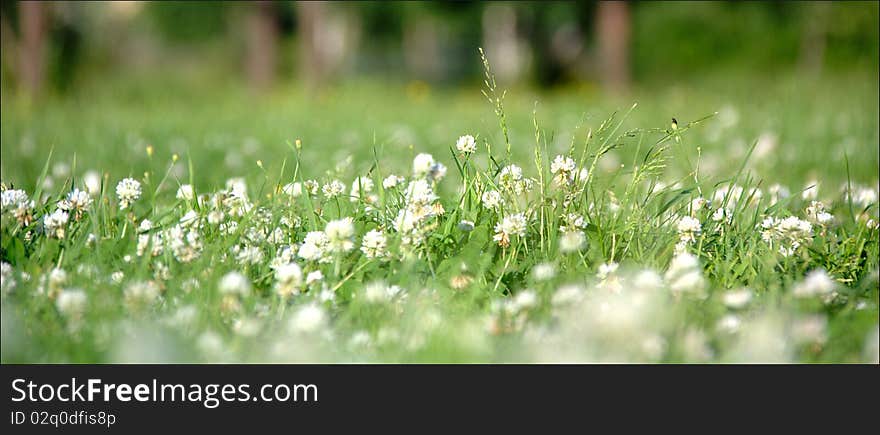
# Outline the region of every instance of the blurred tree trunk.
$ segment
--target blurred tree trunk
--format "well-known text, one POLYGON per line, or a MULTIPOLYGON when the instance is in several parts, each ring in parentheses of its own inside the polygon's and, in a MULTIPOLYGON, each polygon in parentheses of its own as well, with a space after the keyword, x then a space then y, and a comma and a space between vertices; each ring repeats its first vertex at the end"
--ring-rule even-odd
POLYGON ((429 16, 418 15, 406 21, 404 30, 403 43, 404 59, 408 70, 418 79, 429 80, 439 79, 442 74, 443 61, 440 51, 440 35, 437 21, 429 16))
POLYGON ((828 2, 809 2, 804 6, 806 7, 803 33, 801 37, 801 47, 799 63, 802 69, 808 72, 816 74, 820 73, 823 67, 826 42, 826 18, 832 5, 828 2))
POLYGON ((300 78, 309 90, 320 86, 326 73, 327 61, 322 45, 327 42, 322 39, 322 30, 327 26, 327 14, 325 1, 299 1, 296 5, 298 17, 299 63, 300 78))
POLYGON ((486 5, 482 16, 483 44, 488 59, 491 63, 492 69, 499 83, 511 83, 520 79, 528 62, 527 46, 519 39, 516 10, 509 4, 491 3, 486 5))
POLYGON ((597 33, 600 77, 603 84, 607 89, 613 92, 621 92, 626 90, 630 81, 629 54, 630 28, 631 27, 629 5, 623 1, 603 1, 598 4, 596 29, 597 33))
POLYGON ((247 47, 246 68, 249 83, 254 90, 263 90, 270 87, 275 79, 277 63, 278 37, 277 5, 270 1, 259 1, 249 5, 250 9, 246 18, 247 47))
POLYGON ((48 33, 48 10, 50 5, 48 3, 27 1, 18 3, 19 11, 19 21, 21 32, 18 63, 19 69, 19 79, 24 91, 32 97, 39 96, 43 91, 46 73, 46 44, 48 33))

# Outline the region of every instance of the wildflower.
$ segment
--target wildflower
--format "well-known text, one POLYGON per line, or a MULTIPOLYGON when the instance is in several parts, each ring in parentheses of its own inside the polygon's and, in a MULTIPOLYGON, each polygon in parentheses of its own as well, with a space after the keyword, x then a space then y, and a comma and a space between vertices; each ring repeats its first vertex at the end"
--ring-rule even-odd
POLYGON ((698 260, 694 255, 686 252, 682 252, 674 256, 665 275, 665 279, 674 294, 689 294, 701 296, 705 283, 698 260))
POLYGON ((303 276, 302 269, 295 263, 288 263, 275 269, 275 277, 276 281, 275 286, 275 292, 280 296, 287 297, 299 291, 303 283, 303 276))
POLYGON ((532 276, 534 280, 539 281, 546 281, 551 279, 555 276, 556 272, 554 264, 549 263, 541 263, 532 268, 532 276))
POLYGON ((334 180, 322 186, 322 192, 326 199, 330 199, 335 198, 345 193, 345 186, 340 180, 334 180))
POLYGON ((619 266, 619 264, 615 262, 608 262, 600 265, 597 272, 597 277, 601 280, 605 280, 617 270, 619 266))
POLYGON ((523 170, 519 166, 511 164, 503 168, 500 172, 498 177, 499 179, 498 185, 504 190, 511 193, 519 195, 531 189, 534 181, 523 177, 523 170))
POLYGON ((393 174, 386 177, 383 181, 383 189, 390 189, 402 185, 406 180, 402 177, 393 174))
POLYGON ((295 198, 301 196, 303 187, 301 182, 295 182, 293 183, 288 183, 282 187, 282 192, 290 196, 295 198))
POLYGON ((119 200, 120 209, 127 209, 131 203, 139 199, 141 195, 141 183, 132 178, 125 178, 118 183, 116 187, 116 193, 119 200))
POLYGON ((712 220, 716 222, 722 222, 731 223, 732 219, 732 215, 726 208, 720 207, 714 211, 711 217, 712 220))
POLYGON ((59 204, 60 209, 75 213, 76 216, 79 216, 92 205, 92 199, 86 191, 83 191, 75 187, 71 192, 69 192, 65 200, 61 201, 59 204))
POLYGON ((737 290, 733 290, 726 292, 722 295, 722 301, 727 308, 738 309, 745 307, 752 299, 752 291, 747 288, 742 288, 737 290))
POLYGON ((515 236, 524 237, 527 226, 527 221, 523 213, 519 213, 504 217, 495 227, 496 234, 493 236, 493 240, 503 247, 508 247, 510 244, 510 237, 515 236))
POLYGON ((188 184, 182 184, 178 189, 176 193, 176 198, 180 200, 192 201, 195 196, 194 190, 192 185, 188 184))
POLYGON ((234 295, 245 296, 249 294, 251 290, 251 283, 249 279, 238 271, 231 271, 222 276, 218 285, 218 290, 225 295, 234 295))
POLYGON ((833 292, 836 286, 835 281, 829 276, 825 270, 821 269, 816 269, 807 274, 803 281, 794 286, 792 293, 795 297, 802 298, 806 298, 818 296, 824 296, 833 292))
POLYGON ((770 196, 771 205, 775 204, 781 200, 787 199, 790 195, 790 192, 788 188, 784 186, 777 183, 772 185, 768 188, 768 192, 770 196))
POLYGON ((320 185, 317 180, 307 180, 303 182, 303 186, 308 194, 312 196, 317 196, 320 185))
POLYGON ((677 227, 681 241, 685 243, 693 243, 701 231, 701 222, 695 218, 688 216, 682 216, 678 222, 677 227))
POLYGON ((4 190, 2 193, 2 214, 10 213, 17 222, 25 226, 29 225, 33 220, 33 215, 34 201, 29 199, 25 191, 16 189, 11 190, 4 190))
POLYGON ((559 240, 559 248, 562 253, 570 253, 578 251, 582 249, 586 243, 586 237, 583 231, 577 230, 570 230, 562 233, 559 240))
POLYGON ((87 296, 83 290, 79 289, 65 289, 59 293, 55 301, 56 307, 60 313, 75 321, 81 318, 86 308, 87 296))
POLYGON ((313 333, 318 331, 323 328, 327 320, 326 312, 316 304, 307 304, 298 308, 289 321, 289 328, 291 332, 298 333, 313 333))
POLYGON ((99 194, 101 189, 101 176, 97 171, 89 170, 84 174, 83 179, 83 184, 86 190, 90 195, 95 196, 99 194))
POLYGON ((13 276, 13 270, 11 265, 5 261, 0 264, 0 292, 4 295, 8 294, 16 288, 17 283, 13 276))
POLYGON ((326 262, 329 261, 329 257, 327 257, 326 252, 328 250, 329 240, 326 234, 322 231, 314 231, 307 233, 304 242, 299 248, 297 254, 301 258, 310 261, 326 262))
POLYGON ((817 201, 811 201, 810 205, 806 208, 805 212, 809 220, 814 223, 820 225, 825 225, 829 223, 833 220, 833 215, 829 213, 827 207, 824 203, 817 201))
POLYGON ((447 174, 447 170, 446 166, 441 163, 437 162, 432 165, 429 170, 427 174, 427 179, 434 181, 439 181, 443 179, 447 174))
POLYGON ((426 176, 431 170, 435 163, 433 156, 430 154, 425 153, 421 153, 416 156, 413 161, 413 173, 414 177, 418 178, 426 176))
POLYGON ((374 182, 368 177, 361 176, 363 177, 358 177, 353 181, 350 192, 350 201, 355 202, 361 199, 368 203, 376 202, 379 199, 374 195, 367 195, 374 190, 374 182), (363 194, 360 192, 363 191, 363 194))
POLYGON ((124 293, 125 302, 132 308, 138 308, 152 304, 159 298, 160 292, 159 287, 152 281, 138 281, 130 284, 125 288, 124 293))
POLYGON ((690 204, 690 212, 691 216, 695 215, 701 210, 708 208, 711 202, 701 196, 693 199, 690 204))
POLYGON ((324 233, 326 234, 329 242, 328 246, 331 251, 339 253, 351 251, 354 247, 353 239, 355 230, 354 229, 352 218, 348 217, 342 219, 329 221, 326 225, 324 233))
POLYGON ((456 143, 456 148, 461 152, 465 154, 471 154, 476 152, 476 145, 475 138, 470 135, 465 135, 459 137, 456 143))
POLYGON ((387 240, 385 236, 381 231, 371 230, 364 235, 362 242, 361 250, 367 258, 380 258, 388 255, 387 248, 387 240))
POLYGON ((263 259, 264 255, 262 250, 257 246, 244 246, 244 248, 240 248, 237 253, 236 258, 238 262, 255 265, 260 263, 263 259))
POLYGON ((486 208, 498 211, 504 202, 499 192, 495 190, 490 190, 485 192, 484 192, 481 199, 483 204, 486 208))
POLYGON ((58 209, 53 212, 44 216, 43 221, 43 225, 47 235, 54 238, 63 239, 65 236, 65 227, 69 219, 68 213, 62 210, 58 209))
POLYGON ((324 278, 323 274, 321 270, 314 270, 316 271, 309 272, 306 277, 305 281, 306 285, 310 285, 314 283, 322 281, 324 278))
POLYGON ((554 176, 554 182, 560 186, 574 181, 576 165, 575 161, 571 158, 563 155, 557 155, 551 163, 550 168, 551 172, 554 176))
POLYGON ((763 240, 772 246, 776 245, 780 253, 784 256, 792 256, 797 249, 812 238, 812 226, 809 222, 798 219, 797 217, 792 216, 783 219, 779 219, 772 217, 765 218, 760 225, 762 230, 761 233, 763 240))

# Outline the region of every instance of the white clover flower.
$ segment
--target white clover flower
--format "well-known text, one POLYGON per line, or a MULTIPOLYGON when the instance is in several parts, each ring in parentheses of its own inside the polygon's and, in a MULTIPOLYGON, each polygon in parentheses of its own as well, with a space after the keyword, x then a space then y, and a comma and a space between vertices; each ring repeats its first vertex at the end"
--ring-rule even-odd
POLYGON ((13 276, 13 270, 11 264, 3 261, 0 265, 0 292, 4 295, 8 294, 16 288, 17 283, 13 276))
POLYGON ((565 156, 561 155, 557 155, 554 159, 550 166, 551 173, 555 174, 562 173, 569 173, 573 172, 576 168, 576 162, 572 158, 565 156))
POLYGON ((59 208, 70 212, 74 212, 78 215, 87 210, 92 204, 92 199, 86 191, 83 191, 75 187, 71 192, 69 192, 65 200, 61 201, 59 204, 59 208))
POLYGON ((532 270, 532 278, 536 281, 546 281, 551 279, 556 276, 556 271, 555 266, 551 263, 541 263, 534 266, 532 270))
POLYGON ((225 183, 225 188, 229 191, 236 196, 247 197, 247 185, 245 179, 241 177, 232 177, 234 178, 227 179, 225 183))
POLYGON ((340 180, 334 180, 322 186, 322 192, 325 197, 329 199, 335 198, 345 193, 345 186, 340 180))
POLYGON ((290 318, 288 327, 291 332, 298 333, 312 333, 317 332, 325 327, 327 320, 327 316, 325 312, 320 306, 312 303, 300 306, 290 318))
POLYGON ((50 214, 45 215, 43 219, 43 225, 47 235, 54 238, 63 239, 65 236, 65 227, 69 219, 68 213, 59 209, 57 209, 50 214))
POLYGON ((853 196, 853 202, 858 205, 862 208, 866 208, 871 205, 877 203, 878 199, 878 194, 876 190, 869 188, 865 188, 863 187, 856 190, 853 196))
POLYGON ((303 273, 301 268, 295 263, 289 263, 279 266, 275 271, 275 277, 276 281, 275 286, 275 291, 279 296, 286 297, 299 291, 303 283, 303 273))
POLYGON ((865 221, 865 223, 866 227, 871 230, 877 230, 880 225, 877 220, 870 218, 865 221))
POLYGON ((330 221, 326 224, 324 232, 329 240, 329 249, 333 252, 342 253, 351 251, 354 247, 353 239, 355 231, 352 218, 347 217, 342 219, 330 221))
POLYGON ((711 217, 712 220, 716 222, 722 222, 731 223, 732 219, 732 214, 725 208, 720 207, 714 211, 711 217))
POLYGON ((12 215, 16 221, 25 226, 29 225, 33 220, 33 215, 34 201, 29 198, 25 191, 16 189, 2 191, 2 212, 5 216, 8 213, 12 215))
POLYGON ((194 189, 192 185, 188 184, 182 184, 178 189, 176 193, 176 198, 180 200, 192 201, 195 197, 194 189))
POLYGON ((538 300, 537 293, 533 290, 528 290, 520 291, 514 298, 512 302, 512 307, 515 312, 531 309, 538 305, 538 300))
POLYGON ((362 176, 356 178, 353 182, 350 191, 350 201, 355 203, 359 199, 365 199, 369 197, 369 195, 362 195, 361 190, 366 194, 372 192, 374 188, 374 184, 373 180, 368 177, 362 176))
POLYGON ((428 175, 435 163, 433 156, 430 154, 425 153, 421 153, 416 156, 413 161, 413 174, 415 178, 420 178, 428 175))
POLYGON ((504 217, 500 222, 496 224, 495 229, 496 234, 493 236, 493 240, 501 246, 506 247, 510 245, 510 240, 511 236, 524 237, 527 229, 527 221, 523 213, 519 213, 504 217))
POLYGON ((329 240, 326 234, 322 231, 314 231, 307 233, 304 242, 299 248, 297 254, 301 258, 308 261, 326 262, 330 260, 327 256, 327 251, 329 247, 329 240))
POLYGON ((811 201, 810 205, 806 208, 805 213, 811 222, 820 225, 827 225, 833 221, 833 215, 828 212, 828 208, 824 203, 817 201, 811 201))
POLYGON ((314 283, 322 281, 324 278, 324 276, 321 270, 314 270, 316 271, 309 272, 306 277, 305 281, 306 285, 310 285, 314 283))
POLYGON ((236 256, 236 260, 242 263, 255 265, 261 263, 264 257, 263 251, 257 246, 244 246, 244 248, 239 249, 236 256))
POLYGON ((118 183, 116 187, 116 193, 119 200, 120 209, 125 209, 129 207, 131 203, 139 199, 141 195, 141 183, 132 178, 125 178, 118 183))
POLYGON ((396 187, 405 183, 405 178, 393 174, 386 177, 383 181, 383 189, 390 189, 396 187))
POLYGON ((86 310, 87 300, 87 294, 81 289, 67 289, 60 291, 56 299, 56 307, 60 313, 72 319, 77 319, 81 317, 86 310))
POLYGON ((701 232, 701 224, 698 219, 688 216, 682 216, 678 221, 677 228, 681 241, 687 243, 693 243, 701 232))
POLYGON ((751 301, 753 294, 751 290, 747 288, 742 288, 737 290, 732 290, 725 292, 722 296, 722 301, 727 308, 740 309, 746 306, 751 301))
POLYGON ((522 181, 523 181, 523 169, 516 165, 513 164, 503 167, 498 176, 500 186, 505 190, 512 191, 519 194, 524 188, 522 181))
POLYGON ((691 201, 690 208, 690 212, 692 216, 699 212, 701 210, 709 207, 711 202, 706 199, 700 196, 695 198, 691 201))
POLYGON ((563 231, 559 239, 559 248, 561 253, 571 253, 583 249, 586 243, 586 237, 583 231, 577 230, 563 231))
POLYGON ((380 258, 388 255, 387 248, 387 240, 385 236, 381 231, 371 230, 364 235, 362 242, 361 250, 367 258, 380 258))
POLYGON ((643 269, 634 276, 632 281, 635 288, 643 290, 656 290, 662 287, 663 283, 662 279, 658 273, 651 269, 643 269))
POLYGON ((597 278, 604 280, 608 278, 608 277, 616 272, 619 267, 619 264, 615 262, 607 262, 600 265, 597 272, 597 278))
POLYGON ((732 314, 728 314, 724 316, 717 322, 716 327, 720 332, 731 334, 738 332, 740 328, 742 323, 738 315, 732 314))
POLYGON ((116 271, 112 273, 111 272, 110 278, 111 282, 118 284, 120 284, 123 280, 125 276, 123 271, 116 271))
POLYGON ((494 190, 490 190, 483 193, 482 198, 482 202, 484 207, 498 211, 504 202, 501 195, 498 191, 494 190))
POLYGON ((289 183, 283 186, 282 190, 285 194, 295 198, 301 196, 303 188, 302 183, 298 182, 292 182, 294 183, 289 183))
POLYGON ((768 188, 768 192, 770 196, 770 201, 771 205, 775 204, 780 201, 786 199, 790 197, 790 193, 789 189, 785 186, 781 185, 777 183, 772 185, 768 188))
POLYGON ((807 274, 803 281, 794 286, 792 293, 795 297, 802 298, 809 298, 819 296, 825 296, 832 293, 837 286, 835 281, 829 276, 825 270, 821 269, 816 269, 807 274))
POLYGON ((90 195, 95 196, 100 194, 101 186, 101 175, 97 172, 93 170, 89 170, 84 174, 83 179, 83 184, 86 190, 90 195))
POLYGON ((697 257, 687 252, 681 252, 674 256, 665 275, 665 279, 669 285, 670 290, 676 295, 685 294, 689 294, 697 296, 701 296, 705 286, 705 281, 702 275, 702 271, 697 257))
POLYGON ((443 179, 447 174, 447 170, 446 166, 441 163, 437 162, 431 166, 426 177, 430 180, 435 181, 439 181, 443 179))
POLYGON ((476 152, 476 142, 474 137, 470 135, 465 135, 459 137, 456 143, 456 148, 461 152, 465 154, 471 154, 476 152))
POLYGON ((220 280, 218 286, 220 293, 227 295, 234 295, 245 296, 249 294, 251 290, 251 282, 246 276, 237 271, 232 271, 225 274, 220 280))
POLYGON ((320 186, 319 182, 315 180, 307 180, 303 182, 303 186, 305 190, 309 195, 313 196, 317 195, 319 190, 320 186))
POLYGON ((578 302, 583 299, 584 293, 585 292, 583 288, 577 285, 564 285, 555 291, 551 298, 551 304, 555 306, 560 306, 571 305, 578 302))
POLYGON ((153 281, 137 281, 130 284, 124 289, 124 296, 126 304, 133 308, 137 308, 149 305, 155 302, 160 296, 160 289, 153 281))

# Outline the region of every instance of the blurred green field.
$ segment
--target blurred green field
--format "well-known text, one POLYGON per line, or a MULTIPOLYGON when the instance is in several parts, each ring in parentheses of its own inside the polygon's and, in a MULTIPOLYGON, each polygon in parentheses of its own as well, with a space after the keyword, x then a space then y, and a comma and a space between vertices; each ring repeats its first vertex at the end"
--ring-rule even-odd
MULTIPOLYGON (((865 231, 839 198, 847 183, 876 190, 880 165, 877 81, 870 75, 855 73, 821 76, 709 76, 700 81, 636 87, 629 94, 610 97, 588 85, 540 92, 525 88, 510 89, 504 102, 514 162, 533 172, 536 121, 550 157, 566 153, 574 142, 578 146, 610 116, 624 120, 619 133, 634 133, 600 160, 595 174, 597 186, 624 198, 633 162, 642 157, 634 138, 662 135, 675 117, 681 125, 710 116, 687 131, 684 141, 670 148, 670 158, 658 179, 669 185, 689 181, 695 166, 706 196, 720 183, 734 177, 754 144, 743 178, 763 189, 777 182, 790 188, 793 196, 818 181, 819 199, 833 203, 842 223, 834 238, 797 262, 772 263, 764 250, 759 253, 757 231, 742 239, 723 237, 716 247, 734 257, 705 259, 714 296, 711 302, 672 306, 656 321, 674 340, 659 357, 653 353, 566 354, 534 343, 524 351, 515 337, 487 335, 482 319, 495 301, 510 300, 527 285, 538 286, 540 297, 548 301, 554 288, 528 278, 531 269, 546 260, 560 269, 557 283, 591 281, 613 241, 627 234, 609 222, 598 236, 590 235, 590 248, 581 264, 551 253, 527 255, 500 270, 501 294, 491 290, 504 258, 495 249, 494 264, 463 297, 445 290, 451 284, 432 278, 434 265, 405 261, 387 270, 369 268, 339 289, 340 309, 332 311, 335 345, 349 346, 349 353, 327 353, 312 341, 297 341, 279 355, 275 327, 268 320, 258 342, 239 329, 268 309, 280 318, 298 307, 267 297, 266 266, 245 269, 262 293, 244 301, 245 316, 228 317, 212 283, 236 265, 224 259, 230 243, 218 238, 192 270, 186 264, 173 264, 165 304, 151 317, 130 316, 118 303, 120 288, 104 281, 86 290, 91 296, 87 327, 74 333, 48 302, 24 292, 4 300, 4 362, 199 361, 397 361, 409 362, 576 361, 716 361, 687 347, 692 337, 684 322, 711 330, 713 322, 727 320, 717 295, 744 284, 755 285, 761 307, 770 311, 806 271, 820 265, 846 280, 849 302, 829 309, 797 304, 805 313, 828 313, 819 350, 799 349, 793 361, 871 361, 870 333, 877 323, 877 258, 877 230, 865 231), (383 277, 406 287, 416 299, 404 308, 375 310, 353 299, 367 281, 383 277), (745 281, 726 268, 740 261, 767 264, 745 281), (186 306, 198 306, 200 321, 184 330, 175 326, 186 306), (204 283, 205 291, 182 291, 192 278, 204 283), (364 351, 358 339, 377 344, 364 351)), ((453 162, 455 140, 466 133, 492 144, 496 156, 504 153, 499 120, 478 88, 442 88, 415 81, 404 86, 378 82, 352 83, 308 95, 292 87, 259 97, 194 77, 167 81, 115 79, 37 104, 3 95, 0 177, 6 186, 60 197, 90 169, 107 176, 107 196, 98 208, 104 210, 116 182, 126 176, 149 181, 150 190, 167 173, 170 181, 152 196, 134 210, 155 219, 178 213, 167 207, 179 184, 191 182, 199 193, 222 189, 227 179, 244 176, 253 199, 284 213, 270 194, 293 178, 294 156, 291 146, 298 138, 302 145, 299 179, 340 177, 344 183, 380 164, 383 171, 407 174, 415 154, 429 152, 449 167, 449 177, 436 187, 445 207, 452 211, 461 180, 453 162), (46 179, 36 185, 45 168, 46 179)), ((126 220, 120 213, 103 231, 112 237, 93 253, 81 234, 60 252, 52 240, 31 249, 26 257, 4 252, 16 269, 45 274, 62 261, 81 286, 89 282, 78 266, 89 265, 105 276, 119 267, 133 278, 152 276, 150 263, 123 259, 133 253, 133 237, 118 229, 126 220)), ((761 353, 766 336, 778 319, 758 316, 751 337, 729 345, 722 334, 707 341, 722 350, 719 361, 776 361, 774 352, 761 353)), ((671 243, 628 258, 624 265, 662 268, 671 255, 671 243)), ((466 244, 455 247, 438 244, 436 254, 473 262, 466 244)), ((629 346, 612 331, 594 341, 625 350, 629 346)), ((338 202, 335 213, 366 219, 354 205, 338 210, 338 202)), ((472 159, 478 167, 490 166, 482 148, 472 159)), ((658 246, 675 238, 657 234, 658 246)), ((4 247, 15 237, 4 232, 4 247)), ((636 239, 654 240, 647 231, 636 239)), ((817 325, 808 315, 805 328, 817 325)), ((796 340, 798 329, 784 336, 796 340)), ((876 217, 876 203, 867 212, 876 217)))

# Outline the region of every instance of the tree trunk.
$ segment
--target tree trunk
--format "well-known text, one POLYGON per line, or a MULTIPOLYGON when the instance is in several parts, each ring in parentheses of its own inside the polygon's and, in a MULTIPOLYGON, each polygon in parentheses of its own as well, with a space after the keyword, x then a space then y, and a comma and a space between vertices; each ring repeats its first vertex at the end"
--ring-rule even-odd
POLYGON ((299 66, 300 77, 307 88, 314 89, 320 85, 326 72, 326 61, 322 44, 322 30, 326 25, 327 18, 326 3, 318 1, 301 1, 296 4, 298 14, 299 66))
POLYGON ((800 64, 801 68, 807 72, 817 74, 821 72, 824 62, 824 58, 826 43, 826 20, 831 4, 826 2, 817 2, 804 5, 807 9, 801 41, 800 64))
POLYGON ((629 5, 623 1, 604 1, 599 3, 597 14, 597 33, 600 77, 604 86, 611 92, 621 92, 626 90, 630 79, 629 60, 630 18, 629 5))
POLYGON ((277 63, 278 34, 276 5, 270 1, 259 1, 250 5, 250 10, 246 18, 247 47, 246 60, 246 69, 249 83, 253 90, 263 90, 270 87, 275 80, 277 63))
POLYGON ((49 6, 47 3, 26 1, 27 2, 19 2, 19 14, 21 33, 19 59, 19 80, 24 91, 31 97, 38 97, 43 91, 46 73, 46 44, 48 29, 48 10, 49 6))

